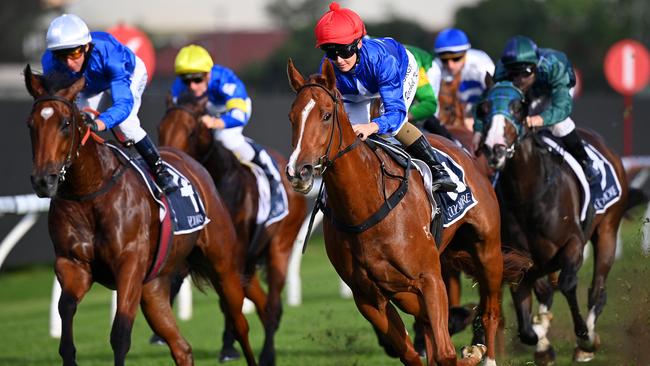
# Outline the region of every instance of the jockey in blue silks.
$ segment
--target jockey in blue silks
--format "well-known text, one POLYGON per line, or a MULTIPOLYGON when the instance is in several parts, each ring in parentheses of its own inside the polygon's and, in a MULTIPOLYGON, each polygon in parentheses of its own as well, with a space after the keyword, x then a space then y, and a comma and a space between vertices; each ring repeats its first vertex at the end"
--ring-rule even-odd
POLYGON ((172 85, 171 92, 175 103, 181 95, 188 92, 197 97, 207 96, 209 101, 207 105, 207 113, 199 118, 203 124, 214 131, 214 138, 221 142, 223 146, 232 152, 241 162, 248 163, 252 162, 263 169, 270 183, 281 182, 281 176, 275 164, 270 156, 262 147, 243 135, 243 130, 251 118, 252 104, 244 84, 231 69, 214 63, 211 56, 205 48, 197 45, 188 45, 180 50, 175 59, 175 72, 177 76, 172 85), (257 145, 257 150, 252 145, 257 145))
POLYGON ((78 96, 77 103, 81 108, 86 107, 96 110, 101 106, 110 105, 94 119, 85 118, 91 130, 95 132, 113 128, 117 130, 117 136, 124 142, 131 140, 138 151, 154 174, 158 185, 166 194, 178 188, 162 161, 157 149, 140 124, 138 113, 141 103, 141 98, 147 84, 147 71, 142 60, 108 33, 102 32, 90 32, 85 22, 75 15, 65 14, 54 19, 49 26, 46 38, 47 48, 41 59, 44 73, 58 72, 68 74, 71 78, 85 77, 86 85, 78 96))
POLYGON ((339 4, 333 2, 330 6, 330 10, 321 17, 315 28, 316 46, 325 52, 325 57, 330 59, 334 66, 338 89, 342 94, 345 108, 355 133, 363 140, 373 133, 395 137, 413 157, 423 160, 431 169, 433 176, 433 185, 443 191, 453 191, 457 187, 444 168, 436 159, 432 148, 419 129, 408 121, 407 111, 414 98, 418 84, 419 70, 415 57, 399 43, 391 38, 362 39, 366 32, 364 24, 358 15, 350 9, 340 8, 339 4), (370 107, 373 99, 380 97, 383 105, 383 114, 370 122, 370 107))

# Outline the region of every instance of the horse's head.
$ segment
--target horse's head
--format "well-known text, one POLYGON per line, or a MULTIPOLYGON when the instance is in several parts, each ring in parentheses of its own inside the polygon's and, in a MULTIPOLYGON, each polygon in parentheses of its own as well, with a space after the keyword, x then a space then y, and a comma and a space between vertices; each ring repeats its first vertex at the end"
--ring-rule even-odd
POLYGON ((51 197, 55 196, 59 187, 59 183, 64 181, 66 172, 79 152, 83 125, 80 113, 74 102, 76 96, 83 88, 86 82, 83 77, 75 81, 61 74, 54 74, 45 76, 33 74, 28 64, 24 71, 25 84, 29 94, 35 99, 27 123, 31 137, 33 161, 31 180, 34 191, 41 197, 51 197))
POLYGON ((303 193, 309 192, 313 184, 315 174, 322 174, 325 170, 338 157, 330 158, 338 153, 344 140, 348 138, 354 139, 354 135, 342 106, 341 98, 336 87, 336 78, 332 64, 327 60, 323 63, 322 74, 312 75, 306 82, 302 75, 295 67, 290 59, 287 68, 288 76, 291 87, 297 94, 290 111, 289 118, 292 128, 292 143, 293 151, 290 157, 286 172, 294 190, 303 193))
POLYGON ((507 159, 513 156, 517 144, 526 132, 526 127, 524 121, 527 114, 527 105, 522 91, 508 81, 495 83, 488 91, 485 99, 477 107, 477 115, 486 123, 483 144, 483 148, 491 168, 498 170, 503 170, 507 159))
POLYGON ((187 153, 191 156, 197 159, 205 152, 212 142, 212 136, 208 128, 200 122, 200 117, 206 113, 207 97, 197 98, 190 94, 180 96, 175 104, 169 95, 167 99, 167 110, 159 126, 159 144, 163 146, 169 146, 177 148, 187 153))

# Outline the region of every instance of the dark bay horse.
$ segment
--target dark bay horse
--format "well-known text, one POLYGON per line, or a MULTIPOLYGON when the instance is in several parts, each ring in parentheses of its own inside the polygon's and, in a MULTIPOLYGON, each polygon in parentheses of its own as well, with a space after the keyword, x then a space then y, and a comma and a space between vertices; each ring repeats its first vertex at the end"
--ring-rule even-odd
POLYGON ((191 346, 181 337, 169 305, 170 280, 175 273, 187 270, 210 282, 219 294, 222 309, 233 324, 249 365, 257 364, 248 340, 248 324, 241 311, 244 295, 240 275, 232 254, 236 249, 236 234, 227 211, 204 168, 184 153, 173 149, 162 149, 162 157, 188 178, 203 201, 206 214, 211 220, 202 230, 175 236, 168 256, 156 278, 145 281, 156 254, 158 238, 161 232, 158 206, 151 198, 147 187, 141 182, 137 172, 125 165, 110 148, 88 137, 90 132, 73 100, 86 83, 84 77, 61 88, 48 77, 33 74, 28 65, 24 72, 27 90, 35 100, 27 123, 30 133, 33 153, 32 186, 39 196, 52 198, 49 214, 49 230, 56 254, 55 271, 62 288, 58 311, 62 320, 62 333, 59 351, 65 365, 76 365, 76 351, 73 341, 73 318, 79 303, 94 281, 117 291, 117 310, 110 337, 115 365, 123 365, 130 346, 132 326, 139 303, 149 324, 166 342, 177 365, 193 365, 191 346))
MULTIPOLYGON (((275 365, 274 335, 279 326, 282 310, 281 293, 285 283, 288 265, 294 241, 306 215, 306 201, 304 196, 293 191, 286 177, 282 177, 288 200, 289 212, 284 218, 263 229, 256 224, 259 195, 255 176, 251 169, 239 161, 237 157, 213 137, 213 133, 199 121, 199 117, 206 113, 205 108, 207 98, 196 100, 191 99, 174 104, 168 99, 168 109, 159 126, 159 143, 164 146, 171 146, 184 151, 204 165, 210 174, 232 217, 239 241, 239 246, 234 253, 239 265, 245 270, 248 280, 245 287, 246 296, 254 302, 265 329, 265 342, 260 357, 260 365, 275 365), (268 298, 261 287, 258 278, 253 275, 256 264, 265 263, 268 283, 268 298)), ((237 357, 236 351, 233 347, 232 329, 226 325, 223 338, 222 359, 226 355, 237 357)), ((278 153, 268 150, 281 167, 286 166, 286 160, 278 153)))
POLYGON ((478 106, 487 124, 484 136, 483 149, 491 166, 501 172, 496 186, 500 201, 504 242, 531 254, 534 264, 519 285, 511 289, 518 320, 519 336, 522 342, 537 346, 536 359, 540 363, 553 362, 555 355, 546 335, 552 316, 550 309, 552 289, 544 291, 546 299, 540 299, 540 313, 533 324, 531 291, 545 275, 560 271, 557 286, 566 298, 571 311, 577 343, 573 359, 580 361, 590 361, 601 342, 595 330, 595 324, 604 307, 606 300, 605 282, 614 260, 616 244, 616 233, 628 199, 628 185, 620 158, 608 148, 596 133, 579 129, 579 135, 594 147, 611 163, 620 184, 621 198, 595 217, 587 228, 581 221, 582 190, 572 170, 541 143, 539 135, 523 123, 529 110, 524 94, 510 82, 499 82, 490 89, 484 102, 478 106), (583 247, 590 239, 594 249, 594 272, 588 296, 588 315, 585 321, 580 312, 577 299, 578 272, 583 260, 583 247))
POLYGON ((466 172, 467 184, 480 202, 461 219, 444 230, 441 242, 436 244, 430 229, 431 207, 421 178, 412 169, 406 172, 382 151, 375 151, 355 137, 337 89, 333 67, 328 60, 324 61, 322 72, 305 79, 289 60, 288 75, 291 86, 297 94, 289 114, 292 127, 292 145, 294 149, 287 167, 287 173, 296 191, 307 193, 312 187, 316 174, 322 174, 327 193, 327 205, 331 217, 323 222, 327 254, 337 272, 352 290, 357 308, 387 342, 393 354, 407 365, 421 365, 421 361, 413 346, 395 306, 412 315, 424 325, 428 364, 455 365, 474 365, 481 361, 483 350, 475 345, 458 361, 447 328, 448 313, 447 296, 440 272, 439 251, 457 246, 470 253, 480 287, 482 320, 488 347, 488 364, 494 365, 494 339, 500 316, 499 305, 503 266, 497 200, 489 181, 475 170, 474 161, 452 142, 440 137, 430 136, 431 143, 460 163, 466 172), (386 198, 397 190, 406 179, 408 187, 401 200, 379 221, 365 230, 345 230, 346 226, 362 223, 387 204, 386 198))

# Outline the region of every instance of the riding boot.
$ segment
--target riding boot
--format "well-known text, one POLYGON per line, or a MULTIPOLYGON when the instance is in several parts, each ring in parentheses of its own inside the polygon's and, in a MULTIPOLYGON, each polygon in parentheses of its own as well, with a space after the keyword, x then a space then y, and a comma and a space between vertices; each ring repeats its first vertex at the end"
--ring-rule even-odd
POLYGON ((599 170, 595 168, 593 162, 586 152, 582 141, 574 130, 561 138, 567 150, 580 164, 590 185, 595 182, 599 181, 601 178, 601 174, 599 170))
POLYGON ((145 136, 142 140, 134 144, 135 148, 145 161, 150 169, 154 174, 157 185, 160 187, 165 194, 175 191, 178 187, 174 182, 172 176, 164 165, 159 153, 155 146, 149 137, 145 136))
POLYGON ((433 149, 423 135, 405 149, 406 151, 414 157, 423 161, 431 168, 434 191, 437 190, 447 192, 456 190, 456 183, 452 180, 447 172, 441 164, 437 160, 433 152, 433 149))

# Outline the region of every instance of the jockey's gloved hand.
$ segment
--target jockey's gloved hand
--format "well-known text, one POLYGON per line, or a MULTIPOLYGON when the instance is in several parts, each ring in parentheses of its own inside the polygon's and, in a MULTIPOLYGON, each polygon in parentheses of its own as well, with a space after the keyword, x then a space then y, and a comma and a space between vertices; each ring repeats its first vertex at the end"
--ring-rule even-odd
POLYGON ((84 124, 89 127, 91 131, 96 133, 99 132, 99 128, 96 122, 95 121, 95 116, 93 113, 82 111, 82 113, 81 113, 84 124))

